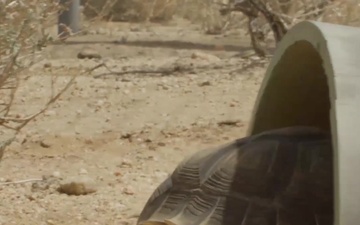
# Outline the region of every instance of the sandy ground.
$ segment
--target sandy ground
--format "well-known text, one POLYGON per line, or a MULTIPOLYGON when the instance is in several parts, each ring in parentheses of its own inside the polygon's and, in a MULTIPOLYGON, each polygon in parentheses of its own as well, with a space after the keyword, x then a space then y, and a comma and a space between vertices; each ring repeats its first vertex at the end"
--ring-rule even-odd
POLYGON ((160 182, 167 177, 184 157, 204 148, 217 146, 245 135, 255 98, 264 73, 267 62, 251 64, 251 60, 233 56, 249 49, 248 37, 241 32, 234 32, 224 36, 203 35, 197 26, 189 24, 151 25, 117 24, 99 25, 90 30, 88 34, 69 39, 67 45, 56 44, 45 47, 44 60, 32 67, 29 72, 32 76, 20 90, 15 108, 21 115, 34 113, 44 102, 44 97, 49 95, 50 75, 58 75, 59 86, 65 84, 73 75, 77 75, 75 84, 44 114, 28 125, 12 144, 7 149, 0 165, 0 182, 34 179, 43 180, 14 184, 0 184, 0 224, 34 225, 135 224, 138 215, 150 195, 160 182), (78 188, 96 191, 85 195, 75 196, 59 193, 57 189, 60 185, 73 181, 85 185, 78 188), (78 59, 77 54, 85 48, 93 48, 103 59, 78 59), (135 71, 140 73, 118 74, 110 72, 103 66, 88 73, 83 73, 104 61, 112 72, 135 71))

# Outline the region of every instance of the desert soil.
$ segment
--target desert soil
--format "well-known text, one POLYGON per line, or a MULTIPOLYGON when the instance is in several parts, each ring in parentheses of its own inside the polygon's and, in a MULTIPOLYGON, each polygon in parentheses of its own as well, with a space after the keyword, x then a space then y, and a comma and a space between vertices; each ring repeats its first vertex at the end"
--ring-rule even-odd
POLYGON ((138 216, 148 198, 154 190, 172 171, 183 158, 205 148, 218 146, 245 135, 258 89, 263 77, 267 63, 235 56, 250 49, 248 36, 239 30, 225 35, 203 35, 199 26, 188 23, 161 25, 141 25, 120 23, 94 25, 87 34, 68 39, 66 44, 51 44, 44 49, 42 60, 27 71, 32 77, 20 88, 15 108, 19 115, 28 115, 40 108, 50 93, 49 87, 51 75, 58 75, 56 90, 73 76, 77 76, 75 83, 48 111, 29 124, 6 150, 0 165, 0 224, 35 225, 90 225, 135 224, 138 216), (87 190, 93 190, 78 196, 59 193, 57 187, 70 182, 76 182, 87 190), (77 54, 85 48, 101 55, 102 59, 78 59, 77 54), (88 71, 103 62, 108 66, 88 71), (139 73, 118 74, 122 71, 138 71, 139 73), (34 179, 20 184, 12 182, 34 179))

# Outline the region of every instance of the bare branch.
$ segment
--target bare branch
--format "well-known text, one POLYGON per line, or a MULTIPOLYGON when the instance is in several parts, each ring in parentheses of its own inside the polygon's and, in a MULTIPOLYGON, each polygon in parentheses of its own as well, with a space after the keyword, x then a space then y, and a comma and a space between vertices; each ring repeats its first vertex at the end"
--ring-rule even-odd
MULTIPOLYGON (((75 76, 73 76, 65 86, 55 94, 54 89, 54 83, 57 79, 52 77, 52 82, 49 86, 51 89, 51 94, 48 101, 33 114, 24 116, 12 116, 14 111, 12 106, 15 104, 17 93, 21 87, 20 83, 28 81, 29 76, 24 76, 24 72, 31 66, 38 62, 37 59, 41 53, 38 45, 39 41, 48 38, 45 30, 48 26, 53 24, 49 23, 50 17, 56 15, 59 9, 59 5, 54 0, 34 0, 20 1, 4 0, 0 2, 0 94, 1 98, 0 111, 0 127, 4 129, 15 131, 15 135, 25 126, 36 117, 41 114, 63 94, 73 83, 75 76)), ((2 157, 5 147, 15 139, 11 138, 0 145, 0 152, 2 157)))
POLYGON ((0 185, 6 185, 17 184, 21 184, 25 183, 34 182, 42 181, 44 179, 36 178, 31 178, 33 179, 28 179, 15 181, 5 182, 0 183, 0 185))

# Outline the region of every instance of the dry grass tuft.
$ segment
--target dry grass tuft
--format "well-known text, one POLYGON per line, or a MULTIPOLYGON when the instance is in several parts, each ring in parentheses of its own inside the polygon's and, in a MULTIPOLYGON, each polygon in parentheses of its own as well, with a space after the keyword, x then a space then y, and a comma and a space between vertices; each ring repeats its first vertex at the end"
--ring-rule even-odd
MULTIPOLYGON (((204 32, 210 34, 217 34, 229 29, 237 28, 241 27, 246 29, 246 18, 240 13, 234 13, 224 16, 220 15, 219 10, 225 7, 229 7, 235 0, 109 0, 105 1, 99 0, 83 0, 83 5, 85 6, 84 13, 88 18, 100 17, 107 20, 118 21, 143 22, 151 21, 152 22, 167 22, 175 16, 183 18, 202 25, 204 32)), ((324 5, 325 0, 262 0, 273 12, 281 16, 289 27, 300 21, 310 19, 339 24, 358 26, 360 25, 360 4, 358 0, 333 0, 328 4, 324 5)), ((265 26, 265 19, 262 25, 265 26)))
POLYGON ((358 26, 360 21, 360 2, 357 0, 303 0, 299 1, 283 0, 272 0, 274 13, 280 14, 283 19, 289 23, 290 26, 301 21, 306 20, 314 20, 338 24, 354 26, 358 26), (281 10, 279 6, 279 1, 286 2, 285 6, 285 10, 281 10))
POLYGON ((157 21, 167 21, 172 19, 172 17, 175 13, 177 1, 173 0, 109 0, 105 1, 95 0, 82 0, 82 4, 84 7, 84 13, 86 17, 90 19, 99 18, 107 20, 116 21, 130 21, 134 22, 157 21))
POLYGON ((348 25, 353 26, 360 27, 360 1, 356 0, 336 0, 332 5, 332 6, 325 10, 323 21, 329 22, 337 24, 348 25))

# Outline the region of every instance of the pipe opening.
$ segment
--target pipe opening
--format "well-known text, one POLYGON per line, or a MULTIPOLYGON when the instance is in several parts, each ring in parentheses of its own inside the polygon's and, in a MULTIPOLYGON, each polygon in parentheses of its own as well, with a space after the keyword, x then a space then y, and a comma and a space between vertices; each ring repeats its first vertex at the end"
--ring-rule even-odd
POLYGON ((331 107, 328 83, 321 57, 312 44, 303 40, 296 42, 292 45, 288 47, 277 64, 274 68, 264 90, 258 106, 254 121, 252 134, 256 134, 268 130, 292 126, 314 126, 331 132, 330 115, 330 107, 331 107))

